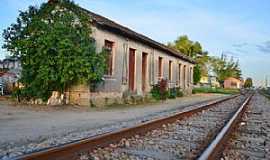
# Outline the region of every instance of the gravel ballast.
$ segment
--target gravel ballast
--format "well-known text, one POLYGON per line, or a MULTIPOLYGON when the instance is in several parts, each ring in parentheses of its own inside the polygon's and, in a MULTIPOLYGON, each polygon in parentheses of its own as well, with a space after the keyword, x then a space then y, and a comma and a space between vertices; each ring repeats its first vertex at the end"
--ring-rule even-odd
POLYGON ((252 99, 247 111, 244 115, 242 122, 234 133, 225 150, 222 158, 224 160, 229 160, 233 159, 242 160, 252 159, 253 160, 268 160, 270 157, 270 100, 263 96, 258 94, 256 94, 252 99))
POLYGON ((196 114, 190 117, 185 118, 179 121, 179 120, 174 123, 163 125, 162 128, 156 129, 149 132, 144 135, 135 135, 134 137, 126 139, 124 137, 118 144, 111 144, 110 146, 103 148, 99 148, 87 154, 81 156, 80 159, 108 160, 112 159, 129 160, 168 160, 189 159, 193 159, 197 157, 210 142, 214 138, 217 133, 231 117, 243 102, 246 97, 242 96, 222 103, 218 104, 214 107, 196 114))

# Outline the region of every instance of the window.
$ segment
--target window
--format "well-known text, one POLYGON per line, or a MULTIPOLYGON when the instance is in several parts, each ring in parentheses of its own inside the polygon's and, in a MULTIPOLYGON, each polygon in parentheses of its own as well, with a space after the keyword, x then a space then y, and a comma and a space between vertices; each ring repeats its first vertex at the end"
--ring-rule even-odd
POLYGON ((235 82, 231 82, 231 86, 233 87, 237 87, 237 83, 235 82))
POLYGON ((105 73, 107 75, 112 75, 113 69, 113 50, 114 42, 106 40, 105 41, 105 45, 104 45, 106 52, 107 50, 108 56, 105 58, 107 58, 106 61, 107 65, 107 69, 105 73))
POLYGON ((161 57, 159 57, 158 62, 158 77, 162 77, 162 62, 163 58, 161 57))
POLYGON ((169 79, 171 82, 172 78, 172 61, 169 61, 169 79))

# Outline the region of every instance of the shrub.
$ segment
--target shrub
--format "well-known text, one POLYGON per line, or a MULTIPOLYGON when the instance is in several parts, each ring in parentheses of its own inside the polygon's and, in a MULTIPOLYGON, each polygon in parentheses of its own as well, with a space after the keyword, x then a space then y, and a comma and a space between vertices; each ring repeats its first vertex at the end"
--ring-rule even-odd
POLYGON ((180 87, 176 87, 176 96, 179 97, 183 97, 184 93, 183 95, 183 92, 180 87))
POLYGON ((170 87, 169 92, 168 98, 172 99, 176 98, 177 94, 176 88, 171 88, 170 87))
POLYGON ((151 90, 150 92, 153 98, 157 100, 166 100, 168 98, 167 81, 168 80, 161 79, 158 83, 158 84, 153 85, 151 90))
POLYGON ((150 92, 153 98, 157 100, 160 100, 160 88, 159 84, 154 84, 156 85, 152 85, 152 88, 150 92))

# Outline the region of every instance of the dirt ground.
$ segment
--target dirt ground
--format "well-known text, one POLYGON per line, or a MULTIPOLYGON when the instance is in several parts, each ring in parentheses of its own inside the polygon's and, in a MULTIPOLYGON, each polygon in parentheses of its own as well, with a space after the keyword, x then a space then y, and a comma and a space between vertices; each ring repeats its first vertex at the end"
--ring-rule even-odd
POLYGON ((78 131, 83 128, 89 130, 112 124, 115 124, 133 119, 137 119, 143 117, 153 114, 157 114, 163 112, 174 109, 181 109, 186 106, 213 99, 224 97, 226 95, 212 94, 199 94, 188 97, 178 98, 174 100, 170 100, 160 103, 141 105, 125 106, 105 108, 92 108, 73 106, 60 106, 56 107, 40 106, 12 105, 5 100, 0 101, 0 144, 11 143, 18 143, 23 140, 27 139, 32 141, 43 136, 47 137, 50 136, 59 135, 78 131))

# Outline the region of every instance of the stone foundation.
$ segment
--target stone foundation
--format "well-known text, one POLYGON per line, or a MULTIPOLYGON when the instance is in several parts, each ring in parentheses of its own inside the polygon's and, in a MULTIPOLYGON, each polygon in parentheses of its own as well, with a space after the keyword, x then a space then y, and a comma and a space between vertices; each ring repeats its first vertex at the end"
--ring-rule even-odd
POLYGON ((66 93, 67 100, 66 103, 68 104, 72 104, 86 106, 90 104, 90 90, 89 85, 85 84, 78 84, 80 85, 75 85, 69 88, 67 92, 66 93))
POLYGON ((92 92, 94 93, 90 93, 90 97, 89 104, 90 106, 95 107, 106 106, 116 104, 123 104, 124 102, 122 98, 122 94, 117 92, 92 92))
MULTIPOLYGON (((138 104, 151 100, 151 95, 147 94, 143 95, 131 94, 123 92, 124 93, 118 92, 90 92, 89 85, 83 84, 79 84, 81 85, 75 85, 69 89, 66 93, 67 100, 66 103, 68 104, 72 104, 85 106, 98 107, 107 106, 117 104, 138 104)), ((183 90, 184 95, 191 95, 192 93, 192 88, 188 88, 183 90)))

